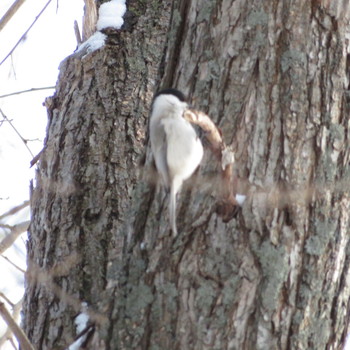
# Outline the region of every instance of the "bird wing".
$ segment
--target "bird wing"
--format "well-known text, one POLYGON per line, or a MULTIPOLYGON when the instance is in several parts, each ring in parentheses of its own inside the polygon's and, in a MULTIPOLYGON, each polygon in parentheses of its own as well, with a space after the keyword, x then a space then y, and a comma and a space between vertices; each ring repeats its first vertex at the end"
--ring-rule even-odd
POLYGON ((163 186, 170 187, 169 171, 167 163, 167 137, 164 128, 164 126, 160 123, 155 126, 155 131, 153 137, 150 139, 152 140, 151 145, 152 151, 155 161, 157 169, 162 178, 163 186))

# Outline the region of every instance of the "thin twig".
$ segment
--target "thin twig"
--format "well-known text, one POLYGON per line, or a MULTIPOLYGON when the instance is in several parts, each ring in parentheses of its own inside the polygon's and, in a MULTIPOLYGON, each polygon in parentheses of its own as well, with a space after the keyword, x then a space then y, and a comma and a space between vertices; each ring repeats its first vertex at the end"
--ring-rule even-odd
POLYGON ((14 51, 21 42, 26 36, 27 34, 39 18, 41 15, 45 10, 52 0, 49 0, 40 12, 36 17, 35 19, 25 32, 18 41, 15 45, 2 61, 1 60, 0 67, 7 59, 7 58, 11 56, 14 51))
POLYGON ((45 146, 44 149, 43 149, 32 159, 30 163, 30 167, 33 167, 37 162, 40 158, 45 149, 45 146))
POLYGON ((0 112, 3 117, 10 125, 16 133, 20 138, 31 155, 33 158, 34 156, 34 155, 31 151, 27 144, 27 140, 23 138, 16 128, 14 126, 11 121, 11 119, 10 121, 6 115, 5 115, 1 109, 0 108, 0 112))
POLYGON ((6 296, 4 293, 0 292, 0 298, 2 298, 13 308, 15 304, 8 298, 6 296))
POLYGON ((1 255, 3 259, 4 259, 15 268, 20 271, 20 272, 24 274, 26 272, 25 270, 21 268, 10 260, 10 259, 2 255, 1 255))
POLYGON ((26 0, 16 0, 7 11, 0 21, 0 32, 10 20, 20 7, 24 2, 26 0))
POLYGON ((9 216, 16 214, 16 213, 30 205, 30 203, 28 199, 21 204, 13 208, 1 215, 0 216, 0 220, 1 220, 6 217, 9 216))
POLYGON ((0 314, 17 339, 20 345, 22 350, 35 350, 33 346, 23 331, 18 325, 13 318, 7 309, 4 303, 0 301, 0 314))
POLYGON ((51 87, 47 87, 33 88, 29 89, 15 92, 6 94, 4 95, 0 95, 0 99, 3 98, 5 98, 11 96, 25 93, 38 91, 42 90, 55 89, 55 86, 49 86, 51 87))

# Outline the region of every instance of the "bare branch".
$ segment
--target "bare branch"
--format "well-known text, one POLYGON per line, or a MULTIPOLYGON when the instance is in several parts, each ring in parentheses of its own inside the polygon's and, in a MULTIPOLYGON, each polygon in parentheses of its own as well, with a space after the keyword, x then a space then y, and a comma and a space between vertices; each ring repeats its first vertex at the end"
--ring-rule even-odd
POLYGON ((3 254, 15 241, 23 232, 27 231, 30 223, 30 221, 26 221, 19 224, 12 226, 10 226, 6 225, 7 228, 10 228, 11 232, 7 235, 5 237, 0 243, 0 254, 3 254))
POLYGON ((6 297, 4 293, 0 292, 0 297, 2 298, 13 308, 15 304, 11 302, 11 301, 10 299, 6 297))
POLYGON ((27 272, 14 263, 8 258, 2 255, 1 255, 3 259, 4 259, 10 264, 22 273, 25 274, 23 273, 27 272))
POLYGON ((10 20, 17 11, 25 1, 26 0, 16 0, 11 6, 5 14, 1 19, 0 22, 0 32, 10 20))
POLYGON ((55 89, 55 86, 49 86, 51 87, 47 87, 33 88, 29 89, 15 92, 3 95, 0 95, 0 100, 1 98, 5 98, 7 97, 16 95, 25 93, 38 91, 43 90, 55 89))
MULTIPOLYGON (((12 317, 14 320, 18 320, 22 306, 23 301, 23 297, 18 303, 14 304, 2 293, 0 293, 0 297, 1 297, 10 305, 11 305, 13 311, 12 313, 12 317)), ((10 341, 14 348, 15 349, 17 349, 13 342, 12 335, 13 335, 11 330, 8 326, 5 332, 0 339, 0 349, 1 349, 3 344, 7 341, 10 341)))
POLYGON ((25 201, 21 204, 13 208, 1 215, 0 216, 0 220, 4 219, 5 217, 10 216, 15 214, 21 210, 25 208, 30 204, 29 200, 28 200, 26 201, 25 201))
POLYGON ((7 309, 4 303, 0 301, 0 314, 8 326, 14 334, 20 344, 22 350, 35 350, 34 348, 23 331, 18 325, 13 318, 7 309))
POLYGON ((27 140, 23 138, 16 128, 14 126, 11 121, 11 119, 10 121, 6 115, 5 115, 1 109, 0 108, 0 112, 3 117, 10 125, 16 133, 20 138, 31 155, 33 158, 34 156, 34 155, 31 151, 27 144, 27 140))
POLYGON ((36 17, 35 19, 25 32, 18 41, 15 45, 11 50, 1 62, 0 65, 2 65, 7 59, 7 58, 11 56, 14 51, 21 42, 26 36, 30 30, 42 14, 45 10, 52 0, 49 0, 44 7, 36 17))
POLYGON ((11 339, 9 339, 10 342, 14 350, 18 350, 18 349, 12 337, 11 339))
POLYGON ((43 149, 34 157, 33 158, 30 163, 30 167, 33 167, 37 162, 40 158, 45 148, 43 149))

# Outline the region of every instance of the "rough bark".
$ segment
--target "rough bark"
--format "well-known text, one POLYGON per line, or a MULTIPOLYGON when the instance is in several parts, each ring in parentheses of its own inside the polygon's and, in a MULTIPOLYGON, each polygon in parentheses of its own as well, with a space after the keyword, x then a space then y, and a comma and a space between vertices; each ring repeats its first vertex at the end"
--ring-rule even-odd
MULTIPOLYGON (((32 218, 28 247, 28 273, 24 314, 24 326, 37 349, 60 349, 70 344, 75 336, 73 317, 80 311, 80 301, 87 301, 92 310, 98 310, 102 293, 108 284, 107 273, 110 256, 120 253, 123 249, 125 237, 124 225, 129 219, 127 210, 130 206, 130 199, 139 171, 140 158, 143 153, 149 104, 162 60, 171 11, 171 2, 166 2, 156 7, 150 7, 140 18, 133 31, 119 31, 110 33, 107 46, 82 58, 77 55, 70 56, 61 64, 60 75, 55 95, 46 101, 49 119, 44 150, 41 157, 31 198, 32 218)), ((105 315, 96 314, 97 321, 103 322, 105 315)))
POLYGON ((89 304, 95 330, 88 349, 340 349, 344 343, 349 323, 349 236, 349 182, 350 178, 349 113, 349 5, 342 1, 293 0, 289 1, 169 1, 162 2, 130 2, 133 13, 127 30, 109 33, 109 45, 81 59, 73 56, 63 62, 55 96, 48 101, 49 121, 45 150, 41 158, 32 197, 32 220, 28 248, 28 273, 24 314, 25 331, 37 349, 61 349, 70 344, 75 335, 74 318, 83 300, 89 304), (248 200, 234 218, 225 223, 217 213, 220 191, 217 160, 208 150, 200 171, 179 196, 178 237, 173 241, 168 224, 165 192, 155 187, 148 156, 145 165, 140 167, 139 159, 144 155, 148 113, 152 94, 159 85, 178 87, 190 96, 195 107, 208 113, 221 129, 225 142, 233 147, 236 155, 235 173, 238 190, 248 194, 248 200))

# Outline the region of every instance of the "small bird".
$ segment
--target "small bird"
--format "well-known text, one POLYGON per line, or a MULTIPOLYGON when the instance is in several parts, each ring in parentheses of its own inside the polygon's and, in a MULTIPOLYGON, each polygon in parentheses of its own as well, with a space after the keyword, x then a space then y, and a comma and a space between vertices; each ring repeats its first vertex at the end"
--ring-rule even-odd
POLYGON ((153 100, 152 109, 150 120, 150 137, 151 147, 157 170, 161 178, 163 185, 170 190, 169 213, 171 228, 175 237, 177 235, 176 218, 176 195, 180 191, 183 181, 187 179, 192 175, 199 165, 203 156, 203 146, 195 130, 189 122, 183 118, 184 113, 188 108, 184 94, 178 90, 169 87, 156 93, 153 100))

